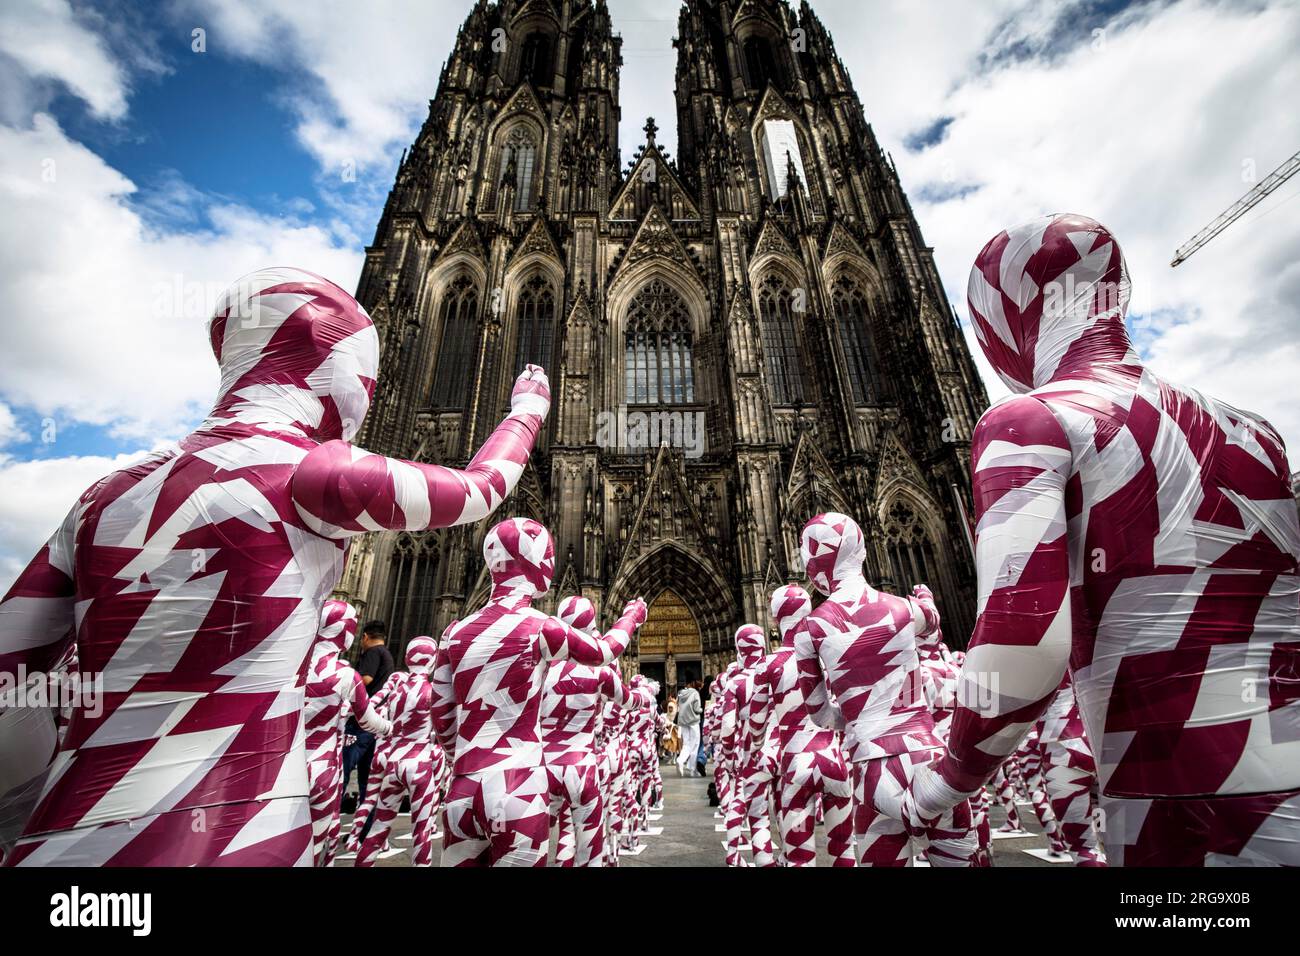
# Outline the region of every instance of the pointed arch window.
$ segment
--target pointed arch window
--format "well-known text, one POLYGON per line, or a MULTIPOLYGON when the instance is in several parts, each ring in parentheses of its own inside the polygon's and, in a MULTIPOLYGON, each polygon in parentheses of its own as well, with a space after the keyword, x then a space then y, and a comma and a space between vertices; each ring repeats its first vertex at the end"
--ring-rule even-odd
POLYGON ((467 394, 467 384, 472 382, 479 345, 479 329, 477 320, 478 294, 472 279, 466 275, 461 275, 448 284, 443 292, 440 307, 441 340, 430 402, 436 408, 462 408, 467 394))
MULTIPOLYGON (((892 503, 886 512, 882 530, 893 577, 893 586, 898 593, 906 593, 914 585, 920 583, 928 585, 938 594, 943 594, 942 583, 939 579, 934 547, 917 511, 907 499, 899 498, 892 503)), ((942 598, 937 599, 943 614, 942 598)))
POLYGON ((687 404, 695 402, 693 341, 688 310, 679 293, 661 279, 652 279, 633 298, 628 308, 625 343, 625 400, 628 404, 649 405, 687 404))
POLYGON ((761 335, 771 404, 786 405, 804 401, 805 396, 803 368, 791 290, 785 279, 777 273, 768 275, 759 285, 758 295, 761 335))
POLYGON ((523 283, 518 297, 516 307, 517 339, 515 370, 516 375, 529 363, 541 365, 546 368, 551 368, 555 306, 555 296, 550 282, 541 274, 535 274, 523 283))
POLYGON ((850 386, 854 403, 858 405, 878 404, 885 398, 885 386, 873 344, 871 329, 872 310, 867 299, 855 281, 845 275, 834 281, 831 292, 832 305, 847 366, 850 386))
POLYGON ((771 41, 764 36, 752 36, 743 42, 743 58, 747 84, 752 89, 762 91, 771 79, 775 83, 779 79, 771 41))
POLYGON ((550 61, 551 40, 547 33, 533 32, 526 37, 522 49, 520 75, 537 88, 550 88, 552 80, 550 61))
POLYGON ((502 184, 512 184, 515 188, 513 207, 514 211, 526 211, 531 207, 537 150, 537 142, 530 130, 523 126, 517 126, 509 132, 502 148, 501 167, 503 171, 502 184))
POLYGON ((429 632, 433 625, 436 576, 438 556, 437 547, 430 547, 431 539, 405 534, 398 538, 394 548, 391 566, 392 573, 388 620, 389 631, 397 643, 390 648, 399 660, 407 641, 414 635, 429 632))

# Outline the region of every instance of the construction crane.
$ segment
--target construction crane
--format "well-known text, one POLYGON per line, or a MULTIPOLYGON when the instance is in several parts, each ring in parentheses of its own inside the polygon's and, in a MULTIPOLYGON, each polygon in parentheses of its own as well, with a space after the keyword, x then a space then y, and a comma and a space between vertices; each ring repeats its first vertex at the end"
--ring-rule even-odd
POLYGON ((1292 176, 1300 170, 1300 152, 1297 152, 1273 171, 1176 251, 1170 265, 1176 267, 1279 187, 1292 176))

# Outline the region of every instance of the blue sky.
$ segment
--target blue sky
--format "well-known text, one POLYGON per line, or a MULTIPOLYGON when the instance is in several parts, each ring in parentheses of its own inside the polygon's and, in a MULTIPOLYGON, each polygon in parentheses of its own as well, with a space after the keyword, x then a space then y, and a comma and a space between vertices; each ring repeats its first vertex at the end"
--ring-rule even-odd
MULTIPOLYGON (((468 2, 192 0, 136 5, 108 0, 13 0, 0 6, 0 218, 0 352, 9 360, 0 382, 0 588, 8 582, 89 481, 161 442, 176 439, 203 416, 217 379, 202 333, 208 303, 237 276, 267 264, 293 264, 353 285, 400 154, 419 127, 468 2), (206 51, 191 50, 195 28, 205 30, 206 51)), ((974 254, 997 229, 1047 212, 1069 210, 1097 217, 1118 234, 1135 280, 1131 325, 1136 343, 1160 371, 1270 417, 1293 445, 1300 440, 1300 410, 1290 398, 1300 366, 1300 183, 1294 180, 1177 271, 1167 268, 1172 250, 1299 147, 1300 5, 1280 0, 1133 2, 1106 0, 816 0, 880 139, 893 155, 955 307, 964 315, 964 284, 974 254)), ((675 6, 662 0, 610 0, 611 17, 624 38, 622 149, 624 162, 640 143, 646 114, 657 117, 660 142, 675 146, 673 98, 675 6)))

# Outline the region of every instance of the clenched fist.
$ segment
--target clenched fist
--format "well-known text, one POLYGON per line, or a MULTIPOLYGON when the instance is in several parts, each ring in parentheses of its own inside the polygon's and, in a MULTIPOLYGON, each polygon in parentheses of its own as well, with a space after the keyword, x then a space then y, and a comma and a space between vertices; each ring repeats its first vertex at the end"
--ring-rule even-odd
POLYGON ((631 614, 634 616, 635 626, 639 628, 644 622, 647 616, 647 606, 642 598, 638 597, 626 603, 623 613, 624 616, 631 614))
POLYGON ((550 402, 549 382, 543 368, 529 363, 519 375, 512 389, 511 402, 511 414, 533 413, 544 419, 549 412, 550 402))

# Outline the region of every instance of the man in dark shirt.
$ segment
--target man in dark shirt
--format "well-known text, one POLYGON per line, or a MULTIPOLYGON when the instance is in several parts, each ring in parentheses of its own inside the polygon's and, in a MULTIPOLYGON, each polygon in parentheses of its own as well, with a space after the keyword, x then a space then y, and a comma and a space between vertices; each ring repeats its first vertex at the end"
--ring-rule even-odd
POLYGON ((370 621, 365 626, 362 641, 362 652, 357 669, 370 695, 377 693, 394 669, 394 660, 386 645, 386 625, 381 621, 370 621))
MULTIPOLYGON (((377 693, 394 669, 393 658, 386 645, 386 627, 383 621, 368 621, 363 627, 362 650, 357 669, 370 696, 377 693)), ((357 771, 358 785, 357 807, 365 800, 370 768, 375 749, 376 739, 374 735, 361 729, 353 717, 349 717, 344 732, 356 740, 344 750, 344 791, 349 777, 354 767, 357 771)))

